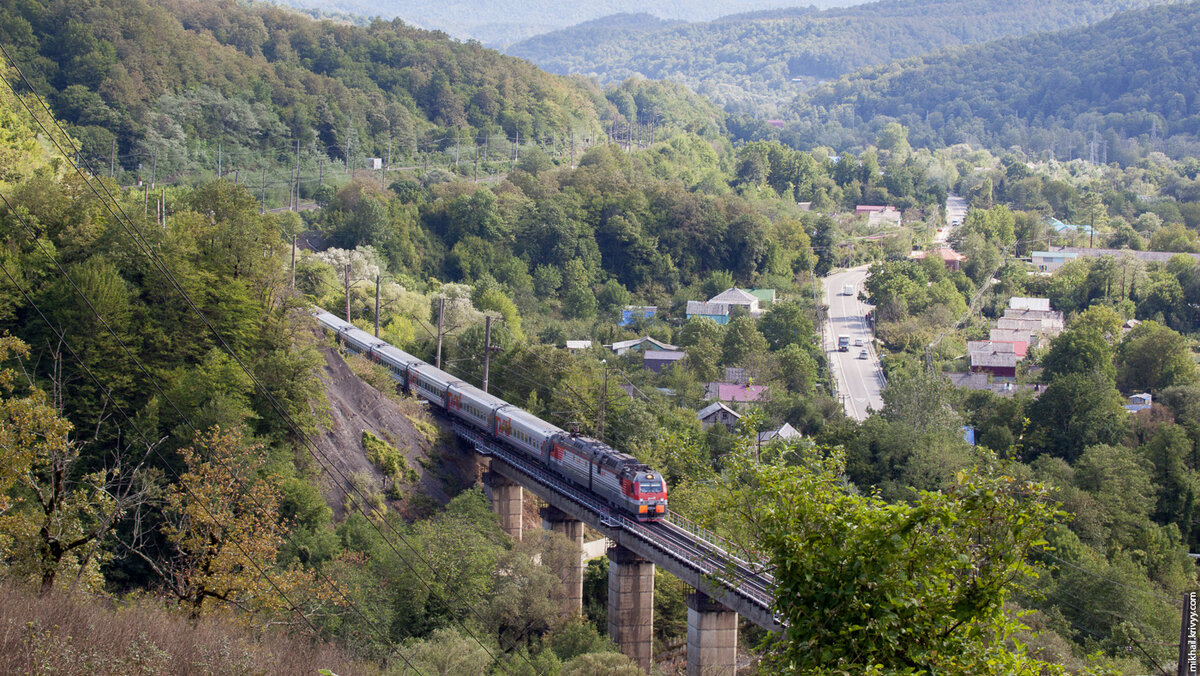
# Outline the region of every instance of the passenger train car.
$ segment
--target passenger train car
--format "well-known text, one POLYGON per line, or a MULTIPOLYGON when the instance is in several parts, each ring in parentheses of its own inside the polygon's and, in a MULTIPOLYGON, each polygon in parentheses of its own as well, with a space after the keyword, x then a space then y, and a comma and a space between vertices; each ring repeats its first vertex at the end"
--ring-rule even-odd
POLYGON ((323 310, 314 309, 313 314, 321 325, 336 336, 346 350, 362 355, 387 368, 406 391, 427 401, 458 420, 499 440, 526 457, 538 462, 571 483, 595 494, 614 507, 641 521, 661 521, 667 510, 667 488, 663 477, 628 454, 622 453, 595 439, 570 433, 527 412, 399 349, 323 310))

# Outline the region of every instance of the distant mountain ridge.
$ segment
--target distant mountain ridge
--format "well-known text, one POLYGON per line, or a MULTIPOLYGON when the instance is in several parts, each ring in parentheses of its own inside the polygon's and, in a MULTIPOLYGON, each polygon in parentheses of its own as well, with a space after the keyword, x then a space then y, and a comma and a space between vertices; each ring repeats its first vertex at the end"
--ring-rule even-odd
POLYGON ((606 28, 603 20, 531 38, 506 48, 506 53, 531 60, 550 73, 591 75, 606 84, 637 75, 680 82, 734 110, 781 105, 812 86, 863 67, 921 55, 941 48, 1090 24, 1122 11, 1163 4, 1169 0, 891 0, 834 9, 797 8, 755 11, 709 21, 663 26, 628 33, 606 28))
MULTIPOLYGON (((501 47, 535 36, 614 14, 647 13, 661 19, 676 21, 704 21, 735 13, 786 7, 796 0, 673 0, 663 3, 647 3, 636 0, 595 0, 585 3, 564 0, 270 0, 275 3, 293 7, 371 17, 400 18, 407 23, 429 29, 440 30, 460 40, 475 39, 486 45, 501 47)), ((807 0, 807 4, 828 7, 851 5, 864 0, 807 0)))
POLYGON ((1027 153, 1065 159, 1073 157, 1129 163, 1151 149, 1177 157, 1200 155, 1200 43, 1200 2, 1126 12, 1092 26, 967 47, 866 69, 824 86, 797 100, 794 111, 803 121, 786 127, 784 137, 801 146, 850 135, 865 143, 884 123, 897 120, 908 127, 912 144, 936 146, 967 142, 998 148, 1020 147, 1027 153))

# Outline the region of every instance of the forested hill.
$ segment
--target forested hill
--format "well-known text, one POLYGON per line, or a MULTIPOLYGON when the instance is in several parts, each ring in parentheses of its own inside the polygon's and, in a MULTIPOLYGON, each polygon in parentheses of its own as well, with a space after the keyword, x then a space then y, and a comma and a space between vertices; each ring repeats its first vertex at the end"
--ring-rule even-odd
POLYGON ((869 69, 823 87, 796 103, 803 121, 784 130, 789 141, 802 144, 821 139, 845 139, 847 126, 863 141, 874 138, 874 130, 895 118, 908 127, 913 144, 937 146, 967 141, 1000 148, 1018 146, 1029 152, 1065 159, 1072 157, 1125 162, 1148 150, 1162 150, 1175 157, 1197 153, 1200 146, 1200 47, 1194 38, 1200 32, 1200 3, 1152 8, 1119 15, 1092 27, 991 43, 869 69))
POLYGON ((355 157, 385 156, 391 140, 399 152, 454 134, 468 139, 489 132, 522 138, 595 134, 601 127, 599 116, 611 107, 595 87, 546 74, 529 63, 398 22, 377 21, 366 27, 315 21, 284 8, 225 0, 10 0, 0 4, 0 39, 62 120, 69 122, 89 155, 107 168, 114 139, 125 166, 157 160, 159 175, 176 170, 191 157, 237 154, 248 162, 275 152, 293 153, 297 139, 305 151, 341 160, 348 146, 355 157))
POLYGON ((709 22, 659 26, 639 31, 609 31, 600 41, 593 38, 599 22, 531 38, 506 49, 507 53, 529 59, 550 72, 591 74, 604 82, 619 82, 634 74, 682 82, 720 104, 782 104, 813 84, 871 65, 923 54, 944 47, 1089 24, 1121 11, 1160 4, 1165 0, 899 0, 873 3, 818 12, 802 8, 728 17, 709 22))
MULTIPOLYGON (((671 20, 708 20, 733 13, 790 6, 795 0, 678 0, 649 4, 636 0, 593 0, 586 2, 571 0, 426 0, 270 0, 277 3, 303 9, 363 16, 398 17, 424 27, 441 30, 461 39, 475 39, 487 45, 507 45, 532 36, 610 15, 632 12, 649 11, 659 18, 671 20)), ((828 7, 854 4, 863 0, 805 0, 804 4, 828 7)))

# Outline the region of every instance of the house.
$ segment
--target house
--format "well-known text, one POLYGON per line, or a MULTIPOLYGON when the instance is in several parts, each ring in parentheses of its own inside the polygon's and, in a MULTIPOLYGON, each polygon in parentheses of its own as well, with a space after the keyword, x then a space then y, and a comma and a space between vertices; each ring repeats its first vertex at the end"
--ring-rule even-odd
POLYGON ((856 216, 867 215, 867 226, 874 227, 886 225, 893 225, 897 226, 901 224, 902 218, 900 211, 893 206, 860 205, 856 207, 856 216))
POLYGON ((589 349, 592 347, 592 341, 588 340, 566 340, 566 349, 571 352, 576 352, 589 349))
POLYGON ((658 350, 673 351, 678 350, 677 346, 671 345, 657 340, 648 336, 644 336, 640 338, 624 341, 615 342, 609 346, 604 346, 611 349, 618 355, 622 355, 630 351, 645 351, 658 350))
POLYGON ((1027 356, 1028 343, 1021 341, 968 341, 968 353, 970 357, 970 371, 977 373, 987 373, 993 376, 1011 378, 1016 376, 1016 365, 1027 356))
POLYGON ((687 357, 686 352, 677 350, 647 350, 643 352, 643 368, 659 374, 664 368, 668 368, 687 357))
POLYGON ((694 317, 699 317, 711 319, 717 323, 723 325, 728 324, 729 318, 729 308, 728 304, 722 303, 713 303, 701 301, 688 301, 686 308, 686 318, 689 320, 694 317))
MULTIPOLYGON (((758 316, 760 312, 760 296, 749 291, 736 288, 730 288, 706 301, 688 301, 686 308, 686 318, 703 317, 712 319, 722 325, 728 324, 730 312, 735 306, 746 309, 753 316, 758 316)), ((773 289, 757 290, 763 298, 768 298, 773 302, 775 293, 773 289)))
MULTIPOLYGON (((737 307, 742 307, 751 313, 755 313, 759 311, 760 302, 758 297, 748 291, 736 288, 728 289, 709 299, 708 303, 722 303, 727 304, 730 308, 737 307)), ((773 298, 773 289, 771 293, 773 298)))
POLYGON ((1036 346, 1039 342, 1038 332, 1018 329, 1002 329, 994 328, 989 330, 989 340, 993 342, 1023 342, 1027 344, 1036 346))
POLYGON ((759 401, 767 390, 767 386, 716 382, 706 383, 706 399, 715 399, 719 401, 733 403, 746 403, 759 401))
POLYGON ((1069 232, 1091 235, 1092 231, 1092 227, 1088 225, 1074 224, 1067 224, 1053 217, 1046 218, 1046 222, 1056 233, 1069 232))
POLYGON ((715 424, 724 424, 731 432, 740 419, 741 415, 728 406, 721 402, 717 401, 700 410, 697 414, 703 428, 707 429, 715 424))
POLYGON ((1114 258, 1130 258, 1149 263, 1166 263, 1176 256, 1188 256, 1200 263, 1200 254, 1153 251, 1138 251, 1127 249, 1117 249, 1082 247, 1052 247, 1046 251, 1032 252, 1032 261, 1039 271, 1052 272, 1067 262, 1079 258, 1101 258, 1106 256, 1114 258))
POLYGON ((724 377, 722 382, 740 384, 750 384, 754 378, 758 376, 756 369, 749 369, 741 367, 725 367, 724 372, 724 377))
POLYGON ((987 390, 1002 396, 1010 396, 1019 391, 1033 391, 1035 397, 1040 395, 1040 385, 1016 384, 1009 378, 994 378, 986 372, 966 372, 964 373, 944 373, 953 385, 957 387, 975 391, 987 390))
POLYGON ((1020 310, 1050 311, 1050 302, 1048 298, 1020 297, 1015 296, 1010 298, 1009 303, 1009 309, 1020 310))
POLYGON ((1152 395, 1148 393, 1140 393, 1132 395, 1128 398, 1128 403, 1123 407, 1128 411, 1132 413, 1144 410, 1150 409, 1152 405, 1152 395))
POLYGON ((1038 271, 1048 273, 1053 272, 1067 263, 1076 259, 1078 255, 1074 253, 1062 252, 1038 251, 1031 252, 1031 261, 1038 271))
POLYGON ((928 257, 933 257, 940 258, 943 262, 947 269, 954 271, 961 269, 962 264, 967 257, 947 247, 939 247, 928 251, 922 250, 914 251, 910 254, 910 258, 917 260, 922 260, 928 257))
POLYGON ((968 341, 967 348, 968 352, 973 352, 980 351, 1010 353, 1016 354, 1023 358, 1027 356, 1028 352, 1028 343, 1019 341, 968 341))
POLYGON ((657 313, 657 306, 626 306, 621 313, 620 326, 627 326, 640 319, 654 319, 657 313))
POLYGON ((1004 329, 1027 330, 1033 332, 1042 331, 1042 322, 1038 319, 1017 319, 1004 317, 997 320, 995 328, 1004 329))
POLYGON ((784 422, 784 425, 776 430, 769 430, 758 433, 757 440, 759 444, 766 443, 776 439, 787 440, 803 436, 789 424, 784 422))
POLYGON ((1004 319, 1028 321, 1033 320, 1040 323, 1040 330, 1047 335, 1055 336, 1062 332, 1064 325, 1064 320, 1062 312, 1050 310, 1030 310, 1009 308, 1005 310, 1004 319))

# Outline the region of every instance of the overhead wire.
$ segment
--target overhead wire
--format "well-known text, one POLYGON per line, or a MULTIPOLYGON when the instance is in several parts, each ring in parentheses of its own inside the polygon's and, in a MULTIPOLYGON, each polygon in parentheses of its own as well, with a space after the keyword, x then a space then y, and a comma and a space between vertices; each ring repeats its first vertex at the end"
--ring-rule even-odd
MULTIPOLYGON (((186 304, 250 380, 284 422, 302 442, 314 459, 320 458, 318 465, 327 473, 336 472, 346 486, 356 493, 361 500, 360 509, 369 502, 359 487, 354 484, 345 473, 325 456, 269 390, 228 344, 190 297, 134 225, 131 219, 103 182, 99 182, 107 197, 107 202, 92 183, 88 174, 94 175, 89 166, 86 174, 83 169, 87 161, 70 161, 84 182, 102 203, 118 223, 122 226, 159 272, 166 278, 173 290, 183 298, 186 304)), ((0 50, 13 66, 51 120, 70 144, 77 158, 81 157, 61 125, 53 116, 44 100, 33 89, 18 64, 12 59, 4 45, 0 43, 0 50)), ((439 570, 415 548, 389 520, 383 518, 382 523, 404 544, 415 559, 420 560, 435 578, 445 582, 439 570)), ((64 157, 71 157, 19 94, 8 80, 4 79, 5 83, 64 157)), ((369 516, 366 522, 379 533, 384 542, 407 567, 414 568, 369 516)), ((466 624, 459 622, 461 628, 499 665, 499 660, 485 643, 474 634, 466 624)), ((457 592, 447 585, 447 590, 479 620, 484 620, 474 605, 463 601, 457 592)), ((433 594, 433 588, 419 574, 416 579, 433 594)), ((528 658, 522 655, 524 659, 532 665, 528 658)))
MULTIPOLYGON (((188 496, 195 499, 190 489, 175 470, 158 451, 156 443, 151 442, 117 402, 115 398, 78 354, 64 335, 58 330, 24 288, 15 278, 4 263, 0 260, 0 270, 13 286, 36 312, 50 330, 102 392, 108 401, 141 439, 155 454, 167 469, 173 473, 182 488, 188 496)), ((287 596, 244 548, 241 544, 235 541, 235 545, 256 570, 299 617, 308 625, 314 636, 320 634, 312 623, 287 596)), ((213 522, 221 523, 201 501, 195 501, 213 522)))
MULTIPOLYGON (((0 199, 21 223, 44 256, 53 262, 59 273, 83 301, 89 310, 100 322, 168 404, 192 431, 197 439, 201 434, 188 415, 181 410, 161 386, 160 382, 133 353, 54 255, 46 250, 34 230, 4 194, 0 191, 0 199)), ((112 404, 133 427, 146 444, 150 444, 143 432, 129 420, 128 415, 112 397, 111 392, 101 384, 89 367, 81 360, 67 341, 64 333, 54 327, 47 317, 22 287, 18 285, 6 268, 4 274, 18 288, 46 325, 71 352, 74 357, 101 389, 112 404)), ((390 647, 395 648, 389 637, 359 609, 332 579, 313 568, 314 573, 322 577, 342 598, 350 609, 357 613, 378 635, 390 647)), ((157 450, 157 445, 152 445, 153 450, 164 466, 168 468, 191 498, 190 490, 173 466, 157 450)), ((279 589, 258 563, 251 559, 252 566, 275 588, 279 589)), ((259 508, 265 507, 250 491, 244 494, 259 508)), ((198 503, 215 523, 220 523, 203 503, 198 503)), ((288 532, 282 536, 292 545, 297 545, 288 532)), ((235 540, 235 544, 248 559, 250 555, 235 540)), ((291 608, 298 609, 286 596, 281 595, 291 608)), ((319 633, 305 617, 315 636, 319 633)), ((408 658, 397 652, 407 664, 408 658)), ((409 666, 419 673, 410 662, 409 666)), ((235 483, 244 483, 234 479, 235 483)))

